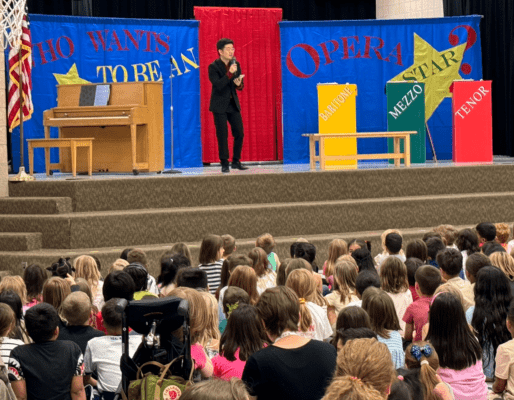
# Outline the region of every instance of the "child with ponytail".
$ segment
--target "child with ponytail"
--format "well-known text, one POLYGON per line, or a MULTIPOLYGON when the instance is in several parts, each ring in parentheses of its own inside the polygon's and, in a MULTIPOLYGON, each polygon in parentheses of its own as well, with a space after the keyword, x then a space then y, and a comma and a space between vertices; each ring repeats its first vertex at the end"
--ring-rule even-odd
POLYGON ((333 278, 336 263, 339 257, 348 254, 348 246, 345 240, 339 239, 333 239, 329 245, 328 252, 328 258, 325 262, 323 266, 323 273, 326 279, 329 284, 329 288, 332 288, 334 283, 333 278))
POLYGON ((335 375, 322 400, 337 400, 341 399, 364 400, 386 400, 390 392, 391 386, 396 375, 387 346, 379 342, 375 339, 355 339, 348 342, 344 345, 344 350, 338 353, 336 370, 335 375))
POLYGON ((454 400, 453 390, 450 385, 442 381, 436 372, 439 368, 439 358, 434 348, 427 342, 415 342, 406 347, 405 358, 405 364, 409 371, 407 374, 417 376, 422 388, 424 400, 454 400))
POLYGON ((295 292, 299 299, 300 305, 300 319, 298 327, 301 335, 311 339, 324 340, 330 337, 333 332, 326 311, 320 306, 315 303, 317 295, 317 288, 312 273, 305 269, 292 270, 288 277, 285 286, 290 288, 295 292))

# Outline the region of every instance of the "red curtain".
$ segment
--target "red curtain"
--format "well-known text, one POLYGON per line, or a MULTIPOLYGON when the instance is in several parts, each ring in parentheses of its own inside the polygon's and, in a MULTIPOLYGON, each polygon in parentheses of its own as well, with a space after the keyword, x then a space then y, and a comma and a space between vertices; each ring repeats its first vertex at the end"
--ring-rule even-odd
MULTIPOLYGON (((200 82, 201 86, 202 162, 219 162, 217 141, 212 113, 208 110, 212 87, 208 77, 208 65, 219 57, 215 43, 221 38, 229 38, 234 41, 235 55, 240 63, 245 83, 243 91, 238 93, 245 133, 241 161, 270 161, 282 159, 282 115, 280 45, 279 22, 282 18, 282 9, 209 7, 194 7, 195 18, 200 21, 199 38, 200 82)), ((231 157, 233 140, 229 133, 229 146, 231 157)))

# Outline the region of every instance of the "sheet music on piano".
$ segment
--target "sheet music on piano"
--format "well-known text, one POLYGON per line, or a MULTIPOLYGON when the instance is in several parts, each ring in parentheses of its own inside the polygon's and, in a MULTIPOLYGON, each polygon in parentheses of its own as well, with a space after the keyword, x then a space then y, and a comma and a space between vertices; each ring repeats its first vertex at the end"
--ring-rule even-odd
POLYGON ((110 85, 106 84, 107 85, 86 85, 82 86, 80 91, 79 106, 107 106, 109 102, 110 94, 110 85))

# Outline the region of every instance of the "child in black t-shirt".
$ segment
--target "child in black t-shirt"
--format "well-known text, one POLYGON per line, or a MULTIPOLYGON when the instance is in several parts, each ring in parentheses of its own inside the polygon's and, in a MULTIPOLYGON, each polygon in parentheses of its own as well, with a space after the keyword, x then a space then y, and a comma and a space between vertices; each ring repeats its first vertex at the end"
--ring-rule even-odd
POLYGON ((79 347, 76 343, 69 341, 56 341, 59 334, 59 317, 55 308, 47 303, 41 303, 27 310, 25 317, 26 328, 34 343, 17 347, 11 352, 9 362, 9 377, 12 383, 12 387, 18 399, 23 398, 34 400, 86 400, 83 382, 83 357, 79 347))

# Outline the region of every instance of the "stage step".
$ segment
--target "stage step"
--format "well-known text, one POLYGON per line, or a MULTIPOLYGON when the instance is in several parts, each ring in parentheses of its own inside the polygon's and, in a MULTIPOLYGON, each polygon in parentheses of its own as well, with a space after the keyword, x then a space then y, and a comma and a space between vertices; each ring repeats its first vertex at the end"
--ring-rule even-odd
POLYGON ((69 197, 25 197, 21 198, 13 197, 8 197, 6 198, 0 198, 0 214, 8 215, 19 214, 30 214, 34 215, 49 214, 59 214, 72 212, 72 199, 69 197))
MULTIPOLYGON (((15 274, 22 274, 21 263, 30 260, 31 263, 37 263, 44 268, 48 267, 61 257, 68 257, 75 258, 81 255, 89 255, 97 257, 101 264, 101 271, 103 278, 107 275, 110 265, 118 258, 124 248, 118 245, 118 247, 87 249, 48 249, 15 253, 0 252, 0 270, 10 269, 15 274)), ((349 241, 356 238, 371 241, 373 257, 381 252, 381 237, 382 231, 363 231, 359 232, 350 232, 321 235, 301 235, 317 248, 316 263, 321 268, 328 256, 328 247, 331 241, 337 238, 349 241)), ((132 246, 141 249, 147 254, 150 273, 157 278, 160 272, 160 257, 171 248, 172 243, 165 244, 132 246)), ((300 236, 285 236, 281 237, 275 236, 275 251, 278 255, 280 260, 290 257, 290 247, 300 236)), ((242 238, 236 237, 236 254, 247 254, 255 245, 255 238, 242 238)), ((433 227, 420 227, 422 228, 403 229, 404 246, 410 240, 420 238, 433 227)), ((201 242, 186 242, 191 251, 194 265, 198 265, 198 256, 201 242)), ((456 226, 457 230, 470 226, 456 226)))
POLYGON ((42 247, 42 241, 43 233, 25 233, 0 233, 0 252, 20 252, 40 250, 42 247))
POLYGON ((289 173, 232 174, 201 176, 156 175, 113 179, 102 179, 50 180, 8 184, 10 197, 71 197, 74 212, 83 212, 218 206, 230 206, 255 204, 288 203, 387 198, 394 197, 475 193, 508 192, 514 185, 514 165, 415 167, 410 168, 366 170, 324 171, 289 173))
POLYGON ((198 207, 45 215, 36 217, 29 215, 0 215, 0 232, 43 232, 43 248, 73 249, 118 246, 152 245, 152 244, 196 241, 210 233, 222 234, 227 232, 235 237, 256 237, 264 232, 269 232, 275 236, 331 234, 341 232, 357 232, 366 229, 384 230, 389 228, 408 229, 420 226, 435 226, 443 222, 455 225, 472 225, 486 220, 497 222, 514 220, 514 207, 507 206, 514 203, 514 192, 501 193, 480 193, 453 195, 440 195, 313 202, 306 202, 229 206, 198 207))

